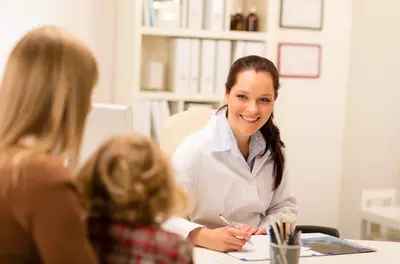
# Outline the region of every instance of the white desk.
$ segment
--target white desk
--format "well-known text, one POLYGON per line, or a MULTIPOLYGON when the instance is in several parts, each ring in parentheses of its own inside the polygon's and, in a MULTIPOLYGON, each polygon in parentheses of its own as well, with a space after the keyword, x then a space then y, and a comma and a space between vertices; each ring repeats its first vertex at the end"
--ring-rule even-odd
MULTIPOLYGON (((357 254, 347 255, 312 257, 308 257, 300 258, 300 264, 359 264, 400 264, 400 243, 394 242, 352 240, 351 241, 361 245, 377 249, 377 252, 357 254)), ((194 256, 196 264, 233 264, 237 263, 256 264, 264 264, 271 263, 268 261, 259 261, 251 262, 249 261, 243 262, 226 254, 213 251, 201 248, 195 248, 194 256)))
MULTIPOLYGON (((389 228, 396 229, 400 230, 400 209, 399 205, 394 207, 374 207, 363 209, 361 211, 361 218, 368 221, 369 222, 374 222, 383 226, 384 227, 389 228)), ((400 259, 399 262, 400 264, 400 259)))

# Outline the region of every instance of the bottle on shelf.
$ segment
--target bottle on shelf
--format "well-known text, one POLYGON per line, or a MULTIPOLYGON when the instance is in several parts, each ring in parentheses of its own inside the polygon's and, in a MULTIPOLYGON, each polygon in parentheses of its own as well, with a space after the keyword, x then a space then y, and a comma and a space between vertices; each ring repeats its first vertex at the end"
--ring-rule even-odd
POLYGON ((230 29, 233 30, 237 30, 242 31, 240 30, 245 30, 244 19, 244 18, 241 7, 240 9, 239 7, 236 12, 236 13, 231 16, 231 20, 230 29))
POLYGON ((249 13, 246 19, 246 31, 258 31, 258 23, 259 19, 256 13, 256 9, 257 8, 253 7, 251 9, 250 7, 249 13))

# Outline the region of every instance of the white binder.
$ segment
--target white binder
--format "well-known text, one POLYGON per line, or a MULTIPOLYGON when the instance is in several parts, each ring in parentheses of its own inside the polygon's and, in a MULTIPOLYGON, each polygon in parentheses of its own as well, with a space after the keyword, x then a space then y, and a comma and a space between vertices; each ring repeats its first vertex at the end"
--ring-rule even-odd
POLYGON ((214 90, 215 78, 215 67, 216 45, 216 40, 211 40, 205 39, 201 41, 201 55, 200 86, 200 90, 201 94, 206 95, 212 95, 214 90))
POLYGON ((187 0, 188 2, 188 18, 187 16, 188 24, 188 28, 191 29, 202 29, 203 23, 203 19, 204 1, 202 0, 187 0))
POLYGON ((214 94, 221 96, 221 100, 222 100, 225 90, 225 85, 228 74, 231 64, 231 56, 232 42, 228 40, 218 40, 216 44, 216 78, 214 94))
POLYGON ((198 39, 191 39, 190 42, 190 64, 189 83, 189 87, 188 91, 191 95, 198 94, 199 92, 200 69, 200 40, 198 39))
POLYGON ((179 38, 175 38, 171 40, 170 48, 169 69, 170 72, 169 77, 169 81, 170 89, 178 93, 187 94, 189 89, 189 82, 190 60, 190 39, 179 38))
POLYGON ((246 55, 245 54, 246 45, 245 41, 235 41, 234 43, 234 47, 232 57, 232 63, 238 59, 246 55))
POLYGON ((151 101, 151 110, 152 122, 153 126, 152 127, 153 136, 157 141, 160 137, 160 133, 163 123, 163 121, 164 117, 162 111, 160 102, 155 100, 156 101, 151 101))
POLYGON ((138 132, 143 134, 147 136, 151 136, 151 101, 149 100, 143 100, 139 103, 140 105, 139 110, 141 114, 139 118, 135 120, 135 127, 137 128, 138 132))
POLYGON ((225 0, 204 0, 204 27, 205 29, 221 31, 224 29, 225 0))

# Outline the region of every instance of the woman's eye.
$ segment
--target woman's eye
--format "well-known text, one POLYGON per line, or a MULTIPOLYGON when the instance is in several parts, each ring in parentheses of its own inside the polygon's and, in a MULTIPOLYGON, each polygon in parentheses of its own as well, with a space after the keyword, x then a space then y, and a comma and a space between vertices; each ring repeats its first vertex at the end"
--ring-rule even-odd
POLYGON ((237 95, 238 98, 243 99, 247 99, 247 96, 243 95, 237 95))
POLYGON ((269 102, 271 101, 267 98, 263 98, 259 100, 262 102, 269 102))

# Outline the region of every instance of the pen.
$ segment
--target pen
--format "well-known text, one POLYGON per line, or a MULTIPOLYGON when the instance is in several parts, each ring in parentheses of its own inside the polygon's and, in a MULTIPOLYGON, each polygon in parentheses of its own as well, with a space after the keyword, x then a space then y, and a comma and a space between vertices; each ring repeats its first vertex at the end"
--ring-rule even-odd
MULTIPOLYGON (((223 221, 228 225, 233 228, 238 229, 237 227, 236 227, 229 221, 222 215, 224 214, 220 214, 219 216, 222 221, 223 221)), ((246 240, 246 242, 253 246, 255 245, 249 240, 246 240)))

